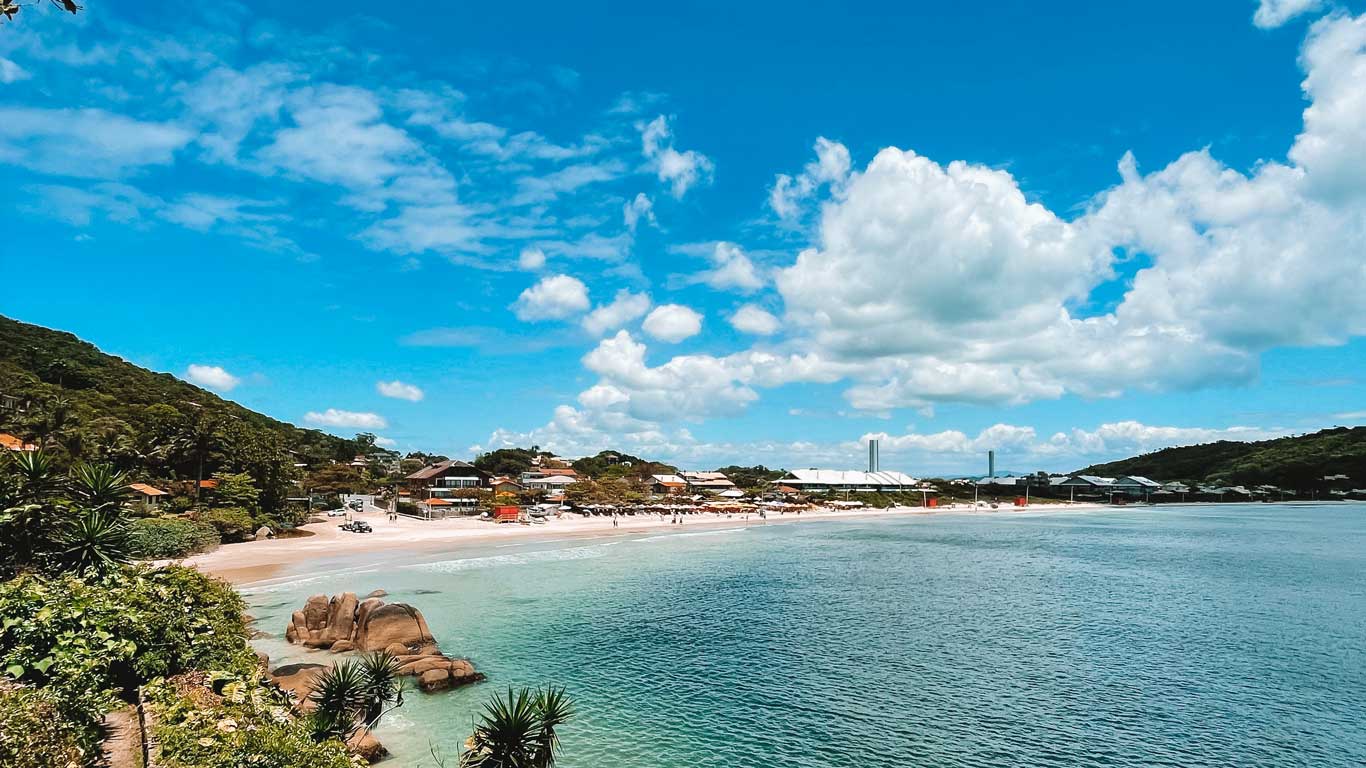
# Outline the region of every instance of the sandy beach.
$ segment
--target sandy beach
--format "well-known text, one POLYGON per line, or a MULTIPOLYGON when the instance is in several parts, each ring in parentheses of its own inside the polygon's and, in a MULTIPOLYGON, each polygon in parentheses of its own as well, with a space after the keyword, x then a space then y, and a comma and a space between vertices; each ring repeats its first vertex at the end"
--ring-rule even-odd
POLYGON ((342 517, 300 527, 307 535, 263 541, 223 545, 216 550, 187 558, 181 562, 241 586, 289 574, 315 560, 385 552, 430 552, 453 546, 485 543, 496 545, 510 541, 614 536, 655 531, 750 525, 795 524, 803 521, 898 516, 923 516, 941 514, 1012 514, 1027 512, 1097 509, 1108 505, 1080 503, 1037 504, 1026 507, 1001 506, 997 508, 947 505, 942 507, 897 507, 886 509, 851 509, 817 508, 782 514, 771 512, 762 520, 757 514, 709 513, 683 515, 681 526, 653 515, 621 516, 615 528, 610 517, 567 514, 540 524, 501 524, 470 517, 427 521, 401 517, 392 522, 383 514, 356 515, 374 528, 373 534, 358 534, 341 530, 342 517))

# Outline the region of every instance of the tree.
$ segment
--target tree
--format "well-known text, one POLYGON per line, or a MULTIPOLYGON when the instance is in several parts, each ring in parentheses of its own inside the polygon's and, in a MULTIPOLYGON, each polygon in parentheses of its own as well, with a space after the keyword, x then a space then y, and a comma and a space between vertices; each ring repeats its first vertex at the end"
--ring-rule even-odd
POLYGON ((517 691, 509 688, 506 698, 496 695, 487 703, 470 739, 469 747, 460 757, 460 768, 551 768, 555 763, 560 744, 556 729, 573 717, 574 707, 564 688, 551 687, 543 689, 524 688, 517 691))
POLYGON ((78 572, 91 572, 97 575, 104 575, 132 559, 132 542, 128 526, 119 508, 111 505, 106 505, 100 508, 75 510, 74 516, 67 521, 57 541, 56 561, 62 565, 78 572))
POLYGON ((170 444, 170 453, 193 463, 196 470, 196 478, 195 495, 196 501, 200 500, 202 482, 204 478, 204 464, 210 453, 220 446, 221 439, 218 433, 218 423, 215 419, 201 410, 177 432, 170 444))
POLYGON ((476 458, 473 463, 476 468, 494 475, 505 475, 517 478, 523 472, 530 470, 535 454, 531 450, 516 448, 504 448, 483 454, 476 458))
POLYGON ((212 477, 216 483, 214 490, 214 500, 221 505, 229 507, 237 507, 252 511, 258 509, 261 492, 254 483, 252 476, 246 473, 217 473, 212 477))
POLYGON ((355 468, 345 464, 330 464, 322 467, 305 477, 304 488, 311 493, 327 495, 337 495, 345 493, 354 493, 364 490, 366 486, 366 481, 362 473, 355 468))
MULTIPOLYGON (((22 7, 18 0, 0 0, 0 16, 2 16, 8 21, 12 21, 22 7)), ((66 11, 75 14, 84 7, 79 5, 72 0, 51 0, 52 5, 66 11)))

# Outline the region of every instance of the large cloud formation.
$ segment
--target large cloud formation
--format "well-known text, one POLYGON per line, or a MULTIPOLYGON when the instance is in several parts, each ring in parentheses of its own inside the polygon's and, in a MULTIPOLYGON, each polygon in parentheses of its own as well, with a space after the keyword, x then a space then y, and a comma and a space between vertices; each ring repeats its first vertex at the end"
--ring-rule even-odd
MULTIPOLYGON (((1119 160, 1119 184, 1096 195, 1082 213, 1069 218, 1030 201, 1009 172, 960 161, 942 164, 909 150, 884 148, 860 171, 851 171, 846 148, 822 138, 814 161, 797 180, 780 175, 769 204, 783 220, 801 220, 799 206, 818 206, 812 245, 774 275, 785 308, 786 339, 727 356, 685 355, 651 369, 640 344, 618 336, 591 352, 589 369, 602 374, 614 357, 633 375, 610 374, 547 427, 589 436, 630 418, 634 434, 658 437, 661 422, 732 412, 757 397, 753 389, 798 382, 850 381, 845 396, 855 408, 877 412, 949 401, 1004 405, 1071 394, 1101 398, 1133 389, 1169 390, 1248 381, 1257 375, 1260 354, 1274 347, 1332 345, 1366 333, 1366 18, 1334 13, 1313 24, 1302 48, 1304 125, 1284 160, 1262 162, 1248 173, 1226 166, 1204 149, 1185 154, 1166 167, 1144 175, 1131 154, 1119 160), (686 408, 659 408, 666 390, 669 402, 686 408), (1101 302, 1107 289, 1118 302, 1101 302)), ((1303 10, 1304 3, 1281 3, 1280 14, 1303 10)))

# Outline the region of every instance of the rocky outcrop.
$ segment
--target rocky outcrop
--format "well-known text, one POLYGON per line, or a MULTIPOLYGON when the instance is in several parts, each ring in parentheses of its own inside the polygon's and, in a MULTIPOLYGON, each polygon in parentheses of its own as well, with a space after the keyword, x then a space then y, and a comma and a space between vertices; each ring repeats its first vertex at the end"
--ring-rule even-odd
MULTIPOLYGON (((384 651, 398 659, 400 674, 417 677, 419 687, 428 692, 456 687, 484 679, 468 660, 451 658, 441 653, 422 613, 412 606, 402 603, 388 604, 375 595, 359 601, 355 594, 348 592, 330 598, 322 594, 310 596, 301 610, 294 611, 286 628, 286 639, 292 643, 339 653, 353 651, 384 651)), ((290 665, 276 670, 272 675, 282 687, 295 691, 297 700, 304 702, 323 665, 290 665)))

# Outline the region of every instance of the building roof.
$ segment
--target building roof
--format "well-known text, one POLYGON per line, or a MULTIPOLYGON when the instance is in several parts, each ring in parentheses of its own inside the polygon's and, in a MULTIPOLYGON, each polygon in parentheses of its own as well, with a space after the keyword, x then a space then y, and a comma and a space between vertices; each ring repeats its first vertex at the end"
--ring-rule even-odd
POLYGON ((913 486, 919 481, 901 472, 891 471, 868 472, 849 470, 833 470, 812 468, 789 471, 789 476, 781 479, 782 484, 793 486, 804 485, 897 486, 913 486))
POLYGON ((467 462, 455 460, 446 460, 423 468, 407 476, 407 480, 422 480, 434 478, 452 469, 471 470, 463 476, 476 475, 482 475, 482 472, 467 462))
POLYGON ((32 452, 38 449, 36 445, 22 440, 16 436, 8 433, 0 433, 0 446, 11 451, 15 451, 32 452))
POLYGON ((1137 486, 1149 488, 1159 488, 1161 484, 1148 478, 1141 476, 1126 476, 1117 479, 1114 484, 1118 486, 1137 486))
POLYGON ((1106 487, 1111 487, 1116 483, 1114 478, 1089 475, 1075 475, 1058 485, 1071 486, 1106 487))
POLYGON ((430 506, 446 506, 453 505, 454 502, 441 498, 431 498, 422 502, 430 506))
POLYGON ((727 488, 734 487, 734 483, 725 475, 719 472, 703 472, 685 471, 679 473, 684 481, 693 486, 716 488, 727 488))
POLYGON ((577 477, 577 471, 571 468, 560 468, 548 467, 540 470, 541 473, 547 476, 558 476, 577 477))
POLYGON ((527 482, 528 485, 543 485, 564 486, 577 482, 576 478, 562 475, 552 475, 552 476, 530 479, 527 482))
POLYGON ((740 498, 744 496, 744 492, 738 489, 733 488, 728 490, 720 492, 718 495, 722 497, 731 498, 740 498))
POLYGON ((167 492, 143 483, 133 483, 128 486, 129 489, 142 495, 151 497, 167 495, 167 492))

